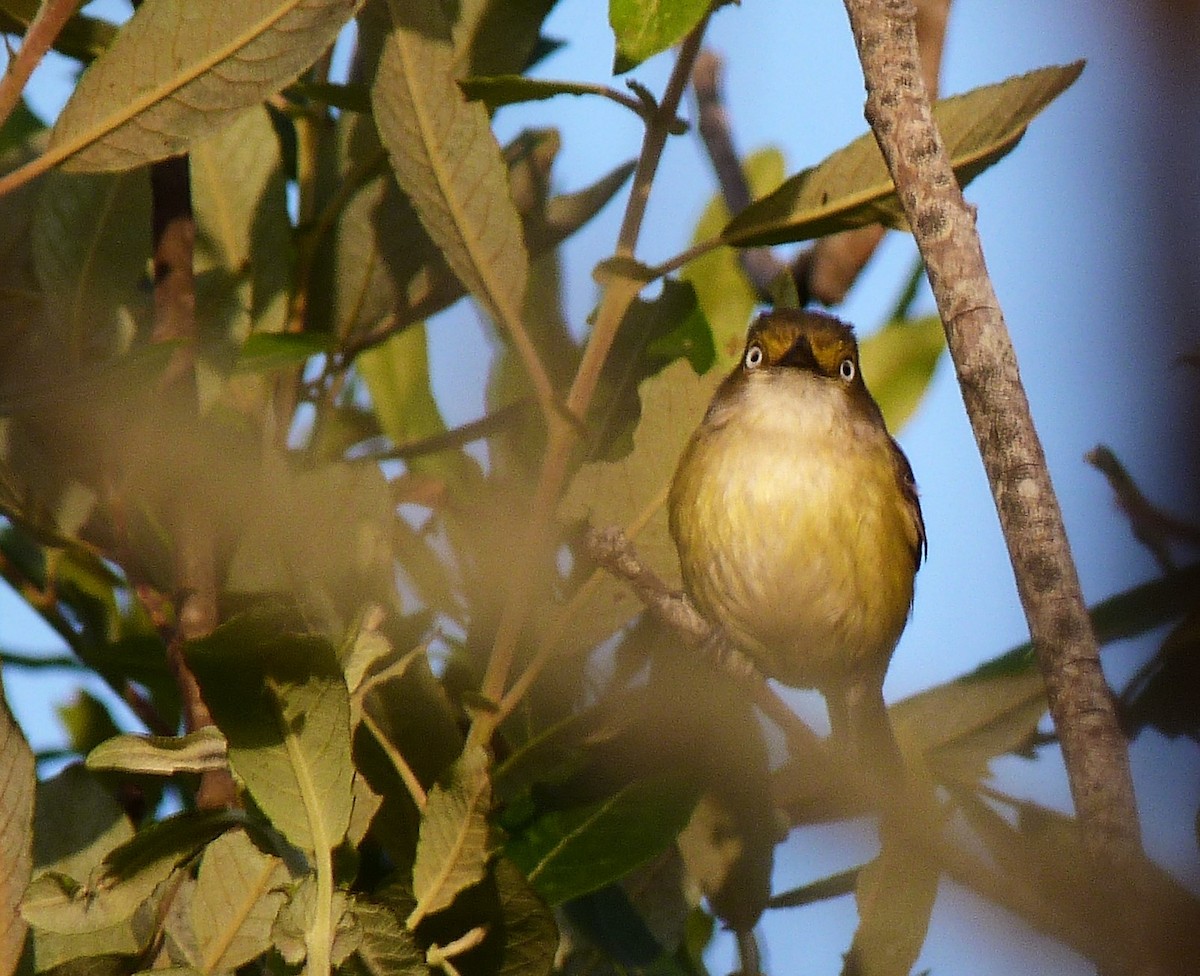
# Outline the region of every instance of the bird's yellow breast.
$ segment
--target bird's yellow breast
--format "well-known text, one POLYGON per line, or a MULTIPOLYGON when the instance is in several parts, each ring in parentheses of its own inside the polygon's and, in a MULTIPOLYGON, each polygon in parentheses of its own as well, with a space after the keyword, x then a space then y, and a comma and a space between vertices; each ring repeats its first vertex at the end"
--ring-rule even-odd
POLYGON ((824 687, 862 674, 883 672, 906 621, 912 601, 917 529, 899 486, 887 431, 845 408, 844 391, 828 381, 797 370, 774 370, 748 375, 746 388, 716 404, 684 453, 670 496, 671 529, 679 549, 685 586, 709 622, 718 623, 771 676, 791 685, 824 687))

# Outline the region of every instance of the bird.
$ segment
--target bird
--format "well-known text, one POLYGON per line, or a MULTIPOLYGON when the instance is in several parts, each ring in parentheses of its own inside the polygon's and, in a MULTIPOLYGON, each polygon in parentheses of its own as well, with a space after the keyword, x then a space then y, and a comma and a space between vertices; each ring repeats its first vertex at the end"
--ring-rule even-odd
POLYGON ((718 387, 703 418, 684 449, 668 493, 669 528, 678 553, 685 593, 716 634, 746 656, 760 673, 790 687, 819 689, 827 701, 832 738, 869 769, 896 776, 902 765, 883 699, 883 681, 896 645, 910 617, 916 573, 927 551, 925 527, 911 464, 888 431, 882 414, 862 378, 854 328, 828 313, 775 307, 759 315, 750 326, 741 361, 718 387))

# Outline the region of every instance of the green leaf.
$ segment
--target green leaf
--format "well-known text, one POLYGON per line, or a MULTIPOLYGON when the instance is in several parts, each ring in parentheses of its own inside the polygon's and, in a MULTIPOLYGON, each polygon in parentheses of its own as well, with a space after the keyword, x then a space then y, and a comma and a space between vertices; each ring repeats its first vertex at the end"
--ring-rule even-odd
POLYGON ((180 737, 121 734, 99 744, 86 757, 86 766, 90 771, 111 770, 158 775, 173 775, 181 772, 196 773, 228 767, 225 736, 216 727, 208 726, 180 737))
POLYGON ((308 971, 323 971, 316 958, 319 952, 325 957, 323 961, 337 967, 358 948, 361 933, 350 909, 350 897, 345 890, 337 889, 330 892, 327 907, 322 908, 321 884, 311 875, 305 875, 291 887, 286 900, 273 922, 270 935, 271 944, 289 965, 296 966, 308 959, 308 971), (314 924, 319 913, 328 913, 328 925, 322 924, 320 933, 314 924))
POLYGON ((191 184, 197 229, 195 267, 198 275, 216 280, 220 288, 197 288, 197 316, 204 335, 226 341, 222 350, 229 360, 251 332, 281 332, 285 326, 291 273, 292 229, 287 210, 285 183, 278 137, 265 108, 258 105, 191 149, 190 157, 191 184))
POLYGON ((184 945, 187 961, 204 974, 231 972, 256 958, 271 947, 271 927, 285 898, 282 888, 289 876, 281 858, 263 853, 242 830, 232 830, 211 843, 205 851, 187 912, 191 939, 184 945))
POLYGON ((332 347, 331 339, 327 334, 310 332, 294 333, 271 333, 255 332, 248 337, 241 347, 236 369, 244 372, 265 373, 302 366, 311 357, 329 352, 332 347))
MULTIPOLYGON (((739 247, 768 245, 807 240, 843 230, 875 223, 903 227, 902 211, 885 164, 872 133, 868 132, 824 161, 788 179, 778 190, 748 206, 728 223, 719 236, 724 243, 739 247)), ((933 111, 951 163, 962 187, 1017 146, 1031 120, 1081 74, 1083 61, 1066 66, 1044 68, 937 102, 933 111)))
POLYGON ((370 113, 370 101, 369 90, 366 85, 359 83, 342 84, 301 80, 289 88, 285 94, 313 100, 340 110, 365 114, 370 113))
POLYGON ((495 862, 494 873, 499 895, 505 941, 502 965, 497 976, 548 976, 555 969, 555 958, 559 940, 559 931, 554 916, 528 883, 520 871, 508 859, 500 858, 495 862))
POLYGON ((945 347, 945 337, 940 319, 936 315, 913 321, 893 321, 860 342, 860 355, 863 378, 882 411, 889 430, 895 433, 909 420, 925 394, 945 347))
POLYGON ((711 5, 710 0, 609 0, 609 21, 616 38, 616 52, 614 60, 614 73, 623 73, 635 67, 643 61, 677 43, 702 20, 711 5))
POLYGON ((353 909, 363 936, 355 954, 357 962, 368 976, 428 976, 424 953, 392 909, 386 906, 360 897, 356 901, 353 909))
POLYGON ((423 813, 413 872, 413 887, 416 903, 405 924, 411 930, 425 917, 449 906, 461 891, 483 880, 492 852, 487 817, 491 800, 489 758, 481 747, 469 746, 451 767, 448 775, 431 790, 423 813))
POLYGON ((331 644, 317 635, 295 631, 284 614, 263 610, 239 615, 204 639, 189 644, 185 652, 216 722, 228 741, 229 761, 263 812, 290 842, 306 852, 329 852, 341 842, 349 825, 352 803, 348 693, 331 644))
POLYGON ((196 140, 230 125, 237 115, 285 87, 327 49, 356 7, 346 0, 251 0, 214 7, 198 7, 189 0, 145 0, 102 56, 85 72, 52 131, 46 154, 72 170, 126 170, 189 149, 196 140))
POLYGON ((37 779, 33 754, 9 708, 0 683, 0 783, 4 784, 0 792, 0 976, 12 976, 20 958, 26 935, 26 923, 17 910, 32 873, 33 855, 34 799, 37 779))
POLYGON ((504 851, 525 874, 533 888, 551 907, 588 893, 620 879, 661 852, 687 824, 697 799, 697 789, 683 780, 646 777, 632 782, 610 797, 589 806, 549 812, 509 839, 504 851))
POLYGON ((33 258, 37 279, 53 317, 48 324, 62 339, 60 349, 68 364, 108 359, 126 347, 139 320, 149 308, 145 285, 151 249, 149 180, 145 170, 130 173, 85 175, 53 172, 43 178, 37 213, 32 225, 33 258))
POLYGON ((622 321, 601 373, 593 416, 589 423, 597 433, 588 448, 592 459, 616 460, 632 449, 632 432, 641 415, 638 385, 649 376, 655 375, 678 358, 686 360, 698 376, 711 368, 715 359, 712 332, 699 306, 692 285, 667 279, 664 283, 660 295, 651 302, 635 298, 622 321))
MULTIPOLYGON (((688 263, 681 275, 695 287, 699 303, 712 327, 718 355, 718 368, 725 372, 740 358, 751 314, 759 301, 757 293, 746 277, 736 253, 727 248, 717 248, 688 263)), ((783 155, 777 149, 765 149, 752 154, 743 161, 743 168, 752 192, 757 196, 764 196, 777 188, 785 176, 783 155)), ((704 209, 693 236, 693 243, 713 239, 730 218, 722 193, 717 193, 704 209)))
POLYGON ((79 690, 71 702, 58 706, 57 711, 67 731, 72 750, 84 754, 120 733, 105 704, 86 690, 79 690))
POLYGON ((80 762, 67 767, 52 778, 38 784, 35 808, 35 863, 40 871, 54 871, 80 882, 86 881, 111 850, 133 837, 134 831, 128 819, 112 798, 80 762))
POLYGON ((466 102, 454 82, 454 59, 449 30, 434 2, 404 3, 388 0, 396 26, 387 38, 371 91, 375 121, 398 182, 411 201, 429 235, 468 290, 501 323, 518 323, 528 275, 528 260, 520 222, 509 192, 506 168, 482 104, 466 102))

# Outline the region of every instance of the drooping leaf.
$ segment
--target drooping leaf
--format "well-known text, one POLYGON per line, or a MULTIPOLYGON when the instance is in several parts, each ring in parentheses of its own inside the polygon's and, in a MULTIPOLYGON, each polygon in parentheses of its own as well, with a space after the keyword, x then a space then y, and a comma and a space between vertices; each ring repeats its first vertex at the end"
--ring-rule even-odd
POLYGON ((924 943, 938 887, 940 873, 937 860, 901 832, 888 830, 886 824, 881 828, 882 849, 879 855, 859 871, 855 891, 860 920, 843 969, 844 976, 867 974, 871 976, 908 976, 924 943))
POLYGON ((711 5, 710 0, 609 0, 609 21, 616 38, 616 52, 614 60, 614 73, 623 73, 635 67, 643 61, 678 42, 702 20, 711 5))
MULTIPOLYGON (((903 227, 902 211, 885 164, 872 133, 867 133, 815 166, 790 178, 772 194, 751 204, 728 223, 720 235, 723 243, 740 247, 766 245, 806 240, 839 231, 875 223, 903 227)), ((959 182, 964 185, 1015 148, 1031 120, 1081 74, 1082 61, 1066 66, 1044 68, 935 103, 934 115, 959 182)))
POLYGON ((226 768, 227 762, 225 736, 216 727, 208 726, 179 737, 135 735, 127 733, 110 738, 94 748, 86 757, 86 766, 90 771, 109 770, 158 775, 173 775, 180 772, 199 773, 209 770, 226 768))
POLYGON ((695 786, 680 779, 649 777, 633 781, 610 797, 589 806, 549 812, 509 839, 504 851, 520 867, 535 890, 551 907, 590 892, 621 878, 662 851, 687 823, 698 796, 695 786))
POLYGON ((451 767, 447 777, 430 791, 423 814, 413 870, 413 892, 417 902, 406 923, 410 930, 424 917, 449 906, 462 891, 483 879, 492 853, 487 817, 491 800, 491 785, 488 755, 480 746, 467 748, 451 767))
POLYGON ((220 837, 205 850, 188 910, 192 941, 188 946, 188 961, 204 974, 231 972, 270 949, 271 926, 284 900, 282 887, 289 875, 280 858, 260 852, 243 830, 233 830, 220 837))
POLYGON ((9 708, 0 683, 0 976, 12 976, 20 958, 26 934, 26 923, 17 910, 31 876, 33 861, 34 800, 36 783, 36 772, 33 754, 9 708))
POLYGON ((291 82, 328 47, 358 5, 352 0, 257 0, 200 8, 186 0, 146 0, 104 53, 85 73, 52 130, 47 156, 65 161, 64 168, 89 171, 127 169, 189 149, 195 141, 228 125, 239 113, 259 103, 291 82))
POLYGON ((864 380, 882 410, 889 430, 894 433, 909 420, 925 394, 945 347, 945 338, 940 319, 936 315, 909 322, 899 321, 889 323, 860 342, 860 355, 864 380))
POLYGON ((342 841, 350 820, 352 800, 348 693, 331 644, 313 633, 297 632, 285 614, 264 610, 243 614, 187 647, 186 653, 216 722, 228 741, 229 762, 273 825, 292 843, 306 852, 329 852, 342 841))
POLYGON ((518 322, 528 274, 528 259, 519 219, 508 189, 506 170, 483 105, 466 101, 454 81, 454 59, 449 27, 435 2, 405 3, 389 0, 395 26, 386 41, 371 92, 375 120, 398 182, 411 201, 429 235, 467 288, 500 323, 518 322))

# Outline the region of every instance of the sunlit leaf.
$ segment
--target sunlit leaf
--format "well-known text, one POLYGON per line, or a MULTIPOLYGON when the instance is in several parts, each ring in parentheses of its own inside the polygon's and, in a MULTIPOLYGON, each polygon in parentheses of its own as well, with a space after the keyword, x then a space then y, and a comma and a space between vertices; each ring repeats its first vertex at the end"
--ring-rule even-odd
MULTIPOLYGON (((751 204, 728 223, 720 235, 724 243, 739 247, 777 244, 811 239, 838 231, 875 223, 903 227, 902 211, 885 164, 873 135, 870 131, 819 164, 792 177, 770 195, 751 204)), ((1083 61, 1066 66, 1044 68, 935 103, 934 115, 959 182, 964 186, 976 176, 1015 148, 1031 120, 1081 74, 1083 61)))
POLYGON ((352 800, 348 693, 331 644, 322 638, 290 629, 284 614, 263 611, 238 616, 186 650, 218 728, 227 736, 229 761, 269 820, 295 845, 305 851, 330 851, 341 842, 350 821, 352 800))
POLYGON ((240 113, 288 85, 325 50, 355 10, 353 0, 253 0, 202 8, 186 0, 145 0, 101 57, 85 73, 52 130, 47 152, 53 158, 66 160, 65 168, 83 170, 129 169, 188 149, 194 141, 226 126, 240 113))
POLYGON ((609 21, 616 38, 615 73, 622 73, 636 67, 639 63, 677 43, 701 21, 711 5, 710 0, 609 0, 609 21))
POLYGON ((109 739, 96 746, 87 756, 86 765, 89 770, 119 770, 127 772, 160 775, 171 775, 181 772, 198 773, 208 770, 225 768, 227 764, 225 737, 217 728, 209 726, 180 737, 152 736, 122 734, 109 739))
POLYGON ((396 26, 386 40, 372 89, 374 118, 398 181, 421 218, 423 226, 469 291, 501 322, 517 322, 528 275, 528 259, 518 216, 508 189, 506 170, 484 106, 466 101, 454 81, 449 29, 436 3, 405 3, 389 0, 396 26))
POLYGON ((491 800, 489 761, 485 750, 477 746, 468 748, 452 766, 448 774, 430 793, 423 813, 413 872, 413 891, 417 902, 406 923, 410 929, 426 916, 449 906, 463 890, 477 883, 483 878, 492 855, 487 818, 491 800))
POLYGON ((424 976, 428 972, 423 951, 397 915, 390 907, 365 899, 355 901, 354 912, 362 932, 362 938, 355 952, 358 963, 368 976, 424 976))

